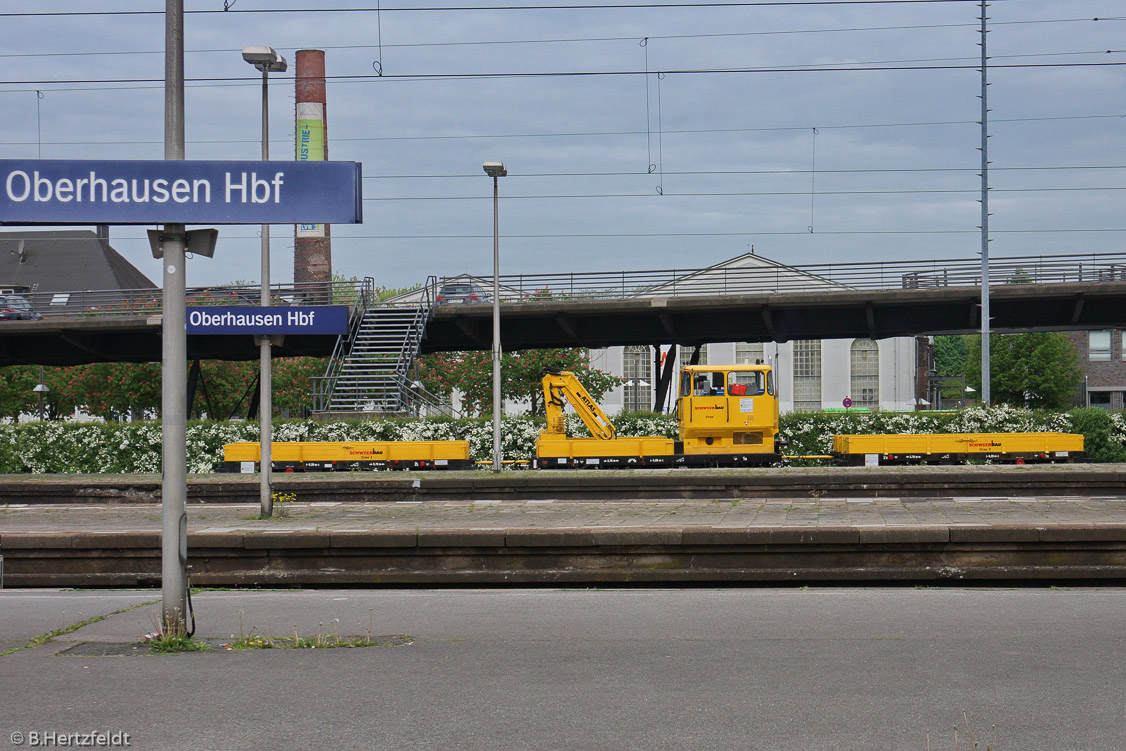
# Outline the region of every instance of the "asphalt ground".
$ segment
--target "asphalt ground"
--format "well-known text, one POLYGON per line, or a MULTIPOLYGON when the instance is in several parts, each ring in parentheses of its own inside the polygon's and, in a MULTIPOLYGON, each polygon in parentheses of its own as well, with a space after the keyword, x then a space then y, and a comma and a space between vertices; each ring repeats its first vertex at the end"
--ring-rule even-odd
MULTIPOLYGON (((826 589, 604 589, 201 592, 195 598, 199 637, 227 642, 241 630, 269 636, 316 633, 409 635, 406 646, 342 649, 225 651, 119 657, 59 655, 82 642, 105 645, 135 642, 153 626, 156 605, 112 615, 47 643, 0 657, 0 745, 47 732, 128 732, 131 749, 458 749, 604 749, 616 751, 681 749, 982 749, 1038 751, 1126 749, 1126 639, 1120 626, 1126 613, 1126 589, 826 589)), ((154 600, 150 592, 0 591, 0 640, 19 641, 31 630, 66 627, 74 617, 154 600)))

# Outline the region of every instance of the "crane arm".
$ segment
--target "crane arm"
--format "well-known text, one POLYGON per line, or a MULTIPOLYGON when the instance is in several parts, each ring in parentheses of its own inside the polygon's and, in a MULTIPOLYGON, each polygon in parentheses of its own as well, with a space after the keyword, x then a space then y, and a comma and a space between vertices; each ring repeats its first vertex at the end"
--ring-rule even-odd
POLYGON ((610 419, 596 402, 574 374, 569 371, 548 371, 543 377, 544 404, 547 417, 547 433, 565 436, 566 432, 563 408, 569 402, 593 436, 605 440, 613 439, 617 431, 610 419))

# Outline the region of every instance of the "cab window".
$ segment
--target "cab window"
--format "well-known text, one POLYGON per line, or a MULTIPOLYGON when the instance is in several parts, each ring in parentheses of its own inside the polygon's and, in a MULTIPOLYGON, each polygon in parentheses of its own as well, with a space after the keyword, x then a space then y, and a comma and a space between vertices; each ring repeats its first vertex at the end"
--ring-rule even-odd
POLYGON ((733 396, 756 396, 764 393, 764 373, 757 371, 735 372, 729 373, 728 386, 728 393, 733 396))
POLYGON ((724 376, 723 372, 696 372, 694 373, 685 373, 682 378, 681 385, 681 396, 725 396, 724 376))

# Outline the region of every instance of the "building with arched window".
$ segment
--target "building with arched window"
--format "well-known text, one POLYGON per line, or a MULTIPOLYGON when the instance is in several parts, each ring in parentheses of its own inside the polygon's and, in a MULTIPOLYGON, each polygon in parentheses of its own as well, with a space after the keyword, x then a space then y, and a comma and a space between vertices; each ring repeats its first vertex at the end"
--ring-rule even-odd
MULTIPOLYGON (((784 343, 710 343, 707 347, 709 362, 716 364, 761 361, 774 367, 781 411, 814 411, 842 407, 846 398, 857 408, 907 411, 916 409, 916 367, 917 343, 915 337, 897 337, 878 341, 864 338, 850 339, 801 340, 784 343)), ((615 347, 591 351, 591 366, 636 382, 643 380, 647 386, 622 387, 606 394, 601 405, 610 413, 655 408, 651 402, 643 406, 642 398, 652 399, 656 395, 655 347, 633 345, 629 348, 615 347)), ((693 348, 677 348, 675 369, 690 361, 693 348)), ((666 395, 664 409, 670 408, 673 399, 666 395)), ((661 351, 665 357, 669 349, 666 344, 661 351)))
MULTIPOLYGON (((856 409, 914 410, 924 394, 917 393, 918 344, 915 337, 898 337, 877 341, 866 338, 826 340, 802 340, 787 342, 712 342, 702 346, 696 362, 718 364, 763 362, 774 367, 781 411, 787 412, 842 408, 847 398, 856 409)), ((655 363, 665 360, 670 346, 653 343, 591 351, 592 366, 626 378, 632 383, 605 395, 602 406, 610 413, 640 409, 668 409, 673 400, 667 394, 663 405, 653 405, 659 375, 655 363)), ((674 287, 680 293, 697 283, 704 290, 710 285, 709 276, 721 274, 729 268, 768 267, 772 281, 781 289, 762 289, 775 294, 791 286, 817 284, 807 273, 749 253, 677 280, 674 287)), ((675 369, 692 361, 694 348, 677 347, 675 369)))
POLYGON ((850 389, 853 406, 873 409, 879 407, 879 350, 877 342, 870 339, 854 339, 850 347, 850 368, 851 378, 850 389))

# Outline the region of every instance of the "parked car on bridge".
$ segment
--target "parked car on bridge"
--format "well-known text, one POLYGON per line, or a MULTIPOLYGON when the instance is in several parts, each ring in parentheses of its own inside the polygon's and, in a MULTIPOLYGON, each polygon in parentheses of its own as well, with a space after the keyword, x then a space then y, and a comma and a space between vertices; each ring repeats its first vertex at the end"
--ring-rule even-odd
POLYGON ((40 314, 36 312, 28 300, 21 295, 0 295, 0 320, 38 320, 42 318, 40 314))
POLYGON ((492 298, 478 285, 471 282, 452 282, 442 286, 437 294, 436 301, 437 305, 442 305, 456 303, 476 303, 489 302, 492 298))

